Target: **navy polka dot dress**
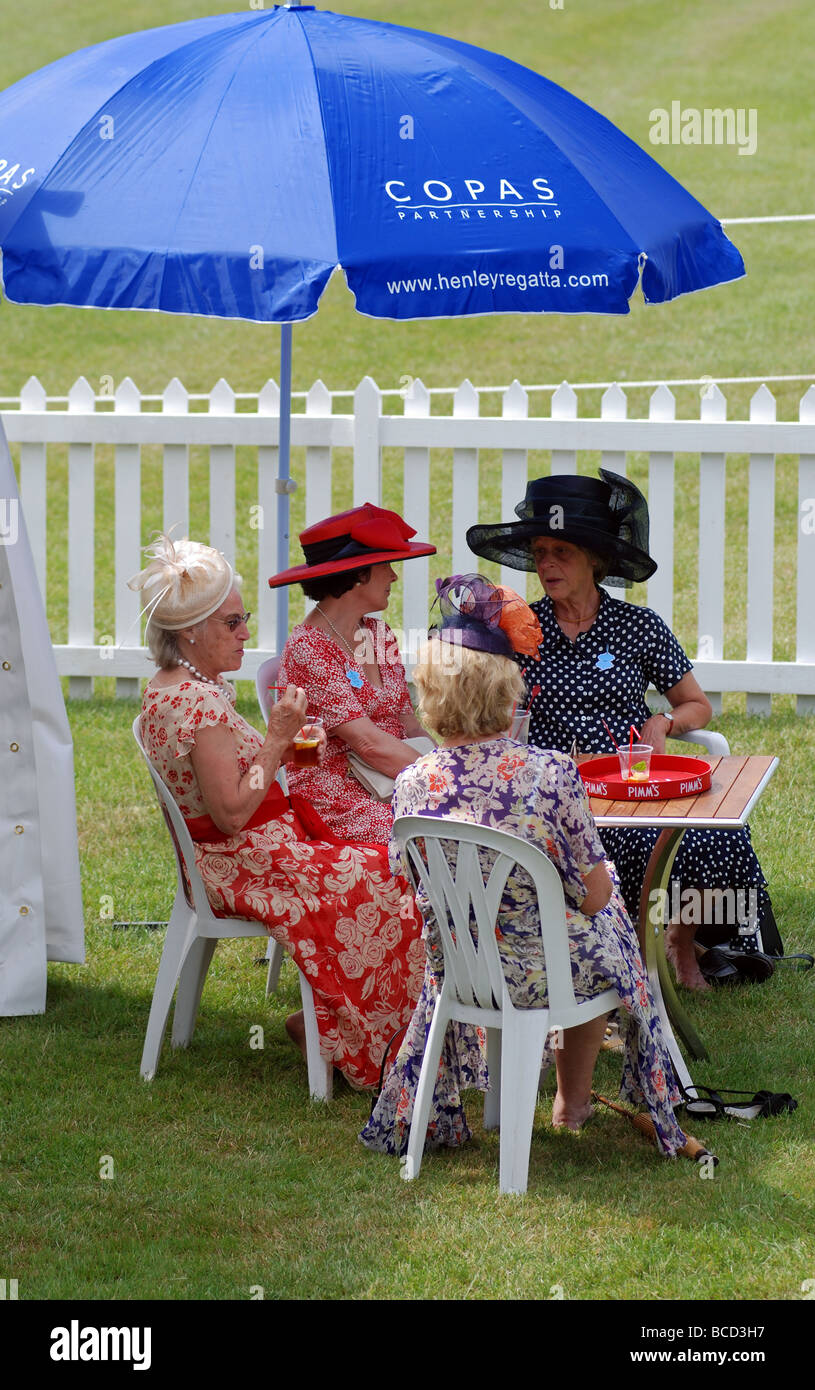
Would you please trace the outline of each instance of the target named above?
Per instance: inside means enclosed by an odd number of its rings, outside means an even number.
[[[544,638],[537,658],[519,657],[530,699],[529,743],[570,753],[576,740],[579,753],[605,754],[615,751],[601,720],[607,722],[619,744],[628,742],[631,723],[640,729],[651,713],[644,696],[650,683],[662,694],[677,684],[693,667],[669,628],[655,611],[611,598],[600,590],[600,607],[593,625],[572,643],[557,624],[551,600],[547,597],[531,605],[540,622]],[[675,860],[672,878],[679,888],[756,890],[759,917],[769,903],[764,877],[746,829],[738,832],[687,830]],[[658,834],[657,828],[629,829],[611,828],[600,831],[608,857],[615,862],[629,915],[637,922],[640,893],[647,863]],[[715,935],[724,940],[737,932],[720,924]]]

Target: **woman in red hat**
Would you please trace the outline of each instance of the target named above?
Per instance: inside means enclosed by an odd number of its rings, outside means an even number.
[[[315,605],[303,623],[294,628],[284,648],[279,684],[291,683],[306,690],[309,714],[322,717],[329,741],[321,766],[287,772],[290,790],[307,798],[335,834],[344,841],[387,844],[392,822],[390,798],[383,802],[367,791],[351,772],[348,753],[353,751],[372,768],[392,779],[420,754],[406,740],[424,734],[412,707],[396,638],[384,621],[366,615],[386,609],[390,590],[397,577],[391,563],[435,553],[435,546],[411,540],[415,533],[398,514],[367,503],[315,524],[300,535],[306,562],[269,579],[270,587],[298,582]]]

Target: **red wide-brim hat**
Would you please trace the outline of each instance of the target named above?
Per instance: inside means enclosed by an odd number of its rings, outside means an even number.
[[[436,546],[410,540],[416,533],[398,513],[366,503],[321,521],[301,532],[299,539],[306,557],[306,563],[288,569],[268,579],[269,587],[279,587],[306,580],[390,561],[402,561],[436,553]]]

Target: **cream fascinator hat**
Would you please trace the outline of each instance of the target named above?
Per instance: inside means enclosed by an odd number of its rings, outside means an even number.
[[[187,538],[173,541],[168,533],[160,533],[145,550],[145,554],[152,557],[149,564],[128,582],[130,590],[140,590],[147,601],[143,613],[148,611],[148,622],[170,631],[177,631],[205,620],[219,608],[240,578],[220,551]]]

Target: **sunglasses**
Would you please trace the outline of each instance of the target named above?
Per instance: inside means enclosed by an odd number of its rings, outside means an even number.
[[[230,633],[234,633],[240,626],[244,624],[248,625],[252,616],[251,612],[246,612],[241,615],[228,618],[222,618],[214,617],[215,620],[226,625]]]

